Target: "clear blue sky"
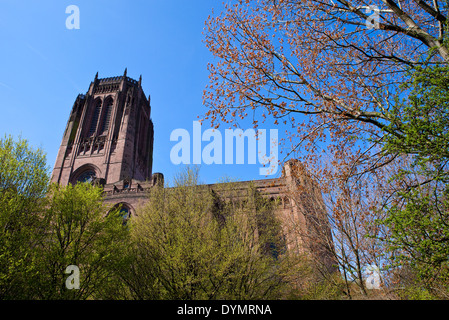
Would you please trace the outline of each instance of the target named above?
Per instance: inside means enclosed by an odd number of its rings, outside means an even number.
[[[222,0],[138,0],[126,1],[112,0],[68,1],[0,0],[0,27],[1,51],[0,96],[1,100],[0,135],[10,134],[28,139],[33,147],[40,147],[46,152],[48,165],[52,169],[71,108],[77,95],[86,92],[97,71],[100,78],[123,75],[124,68],[128,68],[128,76],[137,80],[142,74],[145,94],[151,95],[152,115],[155,131],[154,159],[153,172],[162,172],[168,180],[181,168],[170,162],[170,150],[176,143],[170,141],[170,134],[174,129],[183,128],[192,133],[192,122],[207,111],[202,105],[202,93],[208,82],[207,62],[214,60],[202,41],[205,21],[212,11],[219,12],[222,7]],[[200,172],[202,183],[213,183],[225,175],[242,180],[267,178],[259,175],[260,163],[252,165],[202,165]],[[66,20],[69,15],[65,11],[68,5],[78,5],[80,12],[80,30],[70,30],[66,28]]]

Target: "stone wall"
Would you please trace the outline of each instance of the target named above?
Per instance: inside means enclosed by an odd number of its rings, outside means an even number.
[[[284,165],[282,177],[278,178],[239,182],[233,182],[232,187],[237,194],[245,195],[251,183],[262,197],[280,201],[274,212],[281,221],[287,250],[294,252],[311,254],[313,259],[317,259],[329,270],[334,269],[335,261],[329,254],[328,246],[333,246],[331,232],[326,209],[318,184],[313,181],[298,160],[290,160]],[[138,214],[138,209],[145,204],[148,198],[148,193],[155,184],[163,182],[163,174],[155,173],[149,181],[123,180],[113,184],[104,185],[105,195],[105,202],[111,205],[122,204],[131,210],[131,216]],[[210,189],[220,192],[226,184],[209,184],[200,186],[206,191]]]

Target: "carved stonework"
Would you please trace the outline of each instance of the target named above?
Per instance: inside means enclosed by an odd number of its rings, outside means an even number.
[[[91,164],[98,168],[97,177],[104,179],[106,184],[118,182],[127,176],[133,179],[146,180],[151,178],[152,172],[153,126],[151,119],[151,109],[141,86],[141,79],[137,81],[126,76],[126,71],[123,76],[104,78],[95,78],[86,94],[78,95],[69,118],[52,175],[52,181],[65,185],[72,181],[72,174],[84,165]],[[143,124],[138,128],[134,127],[139,123]],[[124,160],[131,155],[130,161]]]
[[[128,216],[132,218],[136,210],[147,201],[149,191],[157,185],[164,185],[164,177],[162,173],[152,173],[154,131],[151,116],[150,96],[146,97],[141,86],[142,78],[137,81],[127,77],[126,69],[123,76],[99,79],[97,74],[86,95],[78,95],[70,114],[52,175],[52,181],[64,185],[84,179],[90,179],[92,183],[103,187],[106,202],[112,205],[125,204]],[[284,165],[282,176],[278,178],[235,183],[236,187],[242,190],[241,195],[252,183],[261,196],[272,200],[279,199],[279,204],[275,213],[283,222],[283,227],[287,236],[286,242],[289,250],[303,252],[310,251],[326,260],[331,268],[333,260],[322,253],[322,239],[330,235],[326,210],[318,184],[313,180],[299,161],[290,160]],[[216,185],[205,185],[204,189],[215,191]],[[107,99],[114,99],[111,105]],[[301,232],[300,236],[291,230]],[[106,106],[113,109],[107,111]],[[315,240],[309,241],[312,236]]]

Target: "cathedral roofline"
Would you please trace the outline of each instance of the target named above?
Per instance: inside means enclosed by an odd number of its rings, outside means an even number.
[[[140,83],[138,81],[126,76],[117,76],[113,77],[101,78],[97,79],[97,80],[99,84],[108,83],[117,83],[123,81],[123,79],[125,79],[132,84],[138,85],[136,84]]]
[[[123,75],[119,76],[100,78],[98,76],[98,72],[97,72],[93,81],[92,81],[87,94],[104,93],[123,90],[126,87],[134,87],[141,90],[143,95],[145,95],[142,85],[142,76],[141,74],[138,81],[132,78],[127,76],[127,70],[126,68]],[[148,96],[148,103],[150,99]]]

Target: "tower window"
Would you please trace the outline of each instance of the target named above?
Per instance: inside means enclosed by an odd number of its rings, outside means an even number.
[[[130,212],[128,208],[124,207],[122,207],[120,211],[120,214],[123,219],[123,223],[125,224],[129,218],[130,216]]]
[[[125,225],[126,225],[131,216],[131,211],[130,207],[126,204],[124,203],[120,203],[122,204],[115,205],[117,206],[115,207],[120,206],[120,209],[119,214],[122,219],[122,224]]]
[[[131,206],[126,203],[119,203],[114,206],[114,208],[110,211],[115,210],[119,210],[118,213],[118,217],[120,217],[123,225],[126,226],[133,213],[133,210]]]
[[[109,128],[109,127],[111,116],[113,102],[112,99],[109,99],[106,104],[102,122],[100,132],[102,133],[108,130]]]
[[[92,116],[89,131],[89,136],[91,136],[96,132],[97,124],[101,108],[101,104],[102,104],[101,100],[98,100],[95,106],[94,112]]]
[[[130,188],[130,184],[129,180],[124,180],[123,189],[129,189]]]
[[[96,178],[96,174],[95,171],[91,170],[86,170],[88,171],[84,171],[77,179],[77,182],[87,182],[91,183]]]

